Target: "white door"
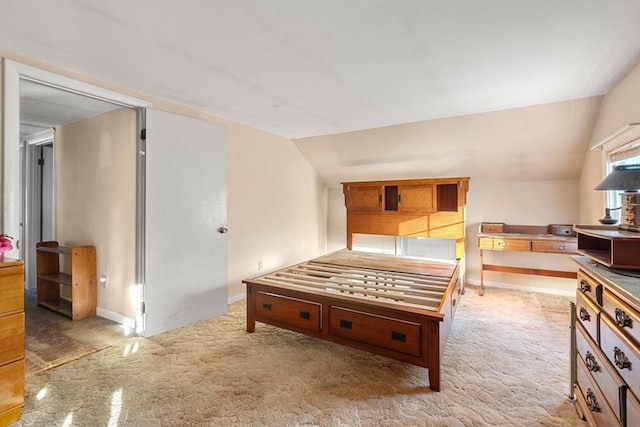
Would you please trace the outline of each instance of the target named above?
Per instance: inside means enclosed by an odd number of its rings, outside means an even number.
[[[143,294],[144,308],[144,336],[150,336],[227,313],[227,187],[227,126],[178,115],[146,109],[146,138],[144,282]]]

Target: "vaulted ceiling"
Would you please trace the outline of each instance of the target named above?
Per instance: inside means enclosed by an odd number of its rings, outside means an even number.
[[[640,57],[640,0],[512,1],[488,0],[362,0],[346,1],[298,0],[198,0],[76,1],[0,0],[0,48],[129,88],[197,108],[208,113],[296,140],[299,148],[328,183],[368,175],[381,170],[408,175],[436,171],[436,163],[425,163],[448,146],[471,158],[465,162],[472,166],[483,143],[494,156],[502,152],[528,166],[530,179],[540,179],[543,156],[531,154],[542,139],[557,149],[558,163],[579,162],[587,146],[601,95],[605,94]],[[432,125],[418,125],[419,131],[452,125],[450,136],[389,138],[388,144],[370,143],[355,131],[432,120]],[[457,127],[466,125],[485,116],[483,136],[463,135]],[[499,111],[515,110],[510,126],[500,129]],[[555,167],[547,178],[577,177],[576,172]],[[446,174],[464,171],[445,159],[439,169]],[[557,108],[575,115],[558,124]],[[535,106],[555,104],[544,114]],[[520,117],[533,110],[531,119]]]

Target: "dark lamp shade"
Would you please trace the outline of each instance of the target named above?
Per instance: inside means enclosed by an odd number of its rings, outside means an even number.
[[[640,164],[636,165],[631,165],[615,166],[614,169],[594,190],[611,190],[634,191],[640,190]]]

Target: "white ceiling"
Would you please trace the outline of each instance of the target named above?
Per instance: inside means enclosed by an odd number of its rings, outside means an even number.
[[[605,94],[640,57],[640,0],[492,0],[343,0],[139,0],[135,1],[71,0],[0,0],[0,48],[129,88],[197,108],[208,113],[292,139],[324,135],[586,98]],[[327,140],[310,138],[297,145],[326,181],[336,181],[338,175],[351,176],[366,174],[361,164],[357,170],[340,153],[341,138],[332,141],[329,158],[321,146],[310,149],[311,142],[327,144]],[[570,138],[565,161],[580,162],[594,123],[583,123],[594,116],[591,106]],[[406,165],[405,175],[430,173],[437,168],[411,167],[414,151],[423,152],[424,141],[399,144],[393,171]],[[390,159],[384,148],[369,149],[366,140],[351,148],[365,154],[371,165],[370,172]],[[528,157],[531,147],[516,138],[508,143],[522,150],[511,155]],[[549,175],[531,175],[532,180],[566,176],[565,171]]]
[[[20,132],[21,140],[34,133],[57,126],[68,124],[106,112],[120,107],[116,105],[63,90],[26,80],[20,80]]]

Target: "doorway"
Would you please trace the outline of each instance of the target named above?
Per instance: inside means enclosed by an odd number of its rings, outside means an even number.
[[[177,114],[148,109],[149,104],[144,101],[5,59],[4,68],[4,158],[5,164],[3,190],[3,226],[6,232],[20,235],[22,209],[15,208],[20,204],[18,153],[17,146],[6,142],[19,140],[18,128],[20,105],[19,81],[28,80],[125,107],[115,111],[135,108],[138,123],[131,126],[135,141],[135,150],[126,158],[134,161],[135,178],[127,180],[129,187],[135,187],[135,205],[131,207],[108,206],[104,211],[135,213],[135,233],[128,233],[129,229],[110,229],[115,233],[132,237],[135,257],[135,278],[127,287],[126,298],[135,304],[135,319],[118,319],[118,323],[127,324],[148,336],[226,313],[227,303],[226,221],[227,217],[227,129],[224,125]],[[108,137],[103,145],[89,151],[108,163],[112,160]],[[81,161],[64,166],[58,161],[58,155],[54,154],[56,169],[72,170],[85,163]],[[58,212],[64,212],[60,206],[71,208],[74,204],[64,203],[56,190],[55,204]],[[84,182],[94,174],[92,170],[73,178],[70,183]],[[162,271],[168,267],[182,271],[171,281]],[[62,214],[56,214],[56,238],[61,239]],[[53,151],[58,152],[63,132],[57,132]],[[98,203],[103,192],[95,191],[89,197],[98,196],[92,206]],[[104,222],[84,229],[107,229]],[[103,141],[100,134],[84,141]],[[115,260],[126,258],[122,253],[114,253]],[[9,253],[9,257],[22,258],[21,254]],[[186,250],[176,252],[176,243]],[[163,129],[162,125],[171,122],[169,129]],[[148,130],[144,123],[151,116]],[[56,188],[62,187],[59,182],[56,174]],[[176,254],[181,254],[180,262],[176,261]],[[170,185],[157,185],[168,180]],[[146,134],[151,142],[147,148]],[[97,164],[94,169],[98,170],[102,164]],[[171,318],[171,323],[165,322],[166,318]]]
[[[55,240],[54,199],[54,173],[53,152],[55,129],[49,128],[26,136],[20,147],[23,167],[22,189],[24,212],[22,244],[25,275],[25,289],[36,288],[36,267],[35,246],[38,241]],[[21,133],[29,130],[21,122]]]
[[[15,73],[12,86],[5,83],[10,96],[4,99],[7,104],[18,105],[15,109],[7,108],[7,115],[11,111],[20,111],[10,122],[5,114],[5,130],[4,141],[16,141],[14,146],[3,146],[9,167],[20,165],[19,172],[5,175],[3,186],[4,208],[3,228],[12,225],[15,214],[19,213],[20,232],[12,234],[18,238],[14,247],[19,251],[11,257],[23,259],[25,266],[25,356],[27,375],[50,368],[93,352],[122,340],[134,330],[134,316],[126,318],[101,314],[84,322],[73,322],[57,313],[46,310],[37,305],[37,259],[35,245],[41,241],[56,240],[58,221],[62,215],[62,223],[71,221],[64,212],[56,216],[56,204],[60,191],[56,191],[56,181],[67,182],[67,193],[71,193],[68,182],[76,181],[76,177],[70,175],[80,168],[70,166],[69,158],[76,156],[75,149],[68,141],[81,139],[70,134],[84,122],[91,122],[90,127],[95,127],[98,118],[113,111],[127,110],[129,126],[126,131],[129,135],[125,156],[130,158],[131,172],[127,179],[135,183],[136,171],[137,110],[71,91],[67,88]],[[129,223],[128,235],[135,235],[135,186],[130,190]],[[134,282],[135,270],[134,242],[129,257],[131,282]],[[16,185],[20,196],[20,210],[6,200],[14,200]],[[61,138],[64,155],[54,154],[58,148],[58,133],[66,136]],[[57,162],[67,166],[67,172],[56,173]],[[68,241],[84,239],[66,235]],[[79,157],[79,164],[83,165],[87,162]],[[87,182],[86,187],[90,193],[91,183]],[[10,137],[17,134],[19,129],[19,138]],[[19,161],[13,161],[15,153]],[[80,147],[87,145],[80,141]],[[66,238],[63,232],[59,237]]]

